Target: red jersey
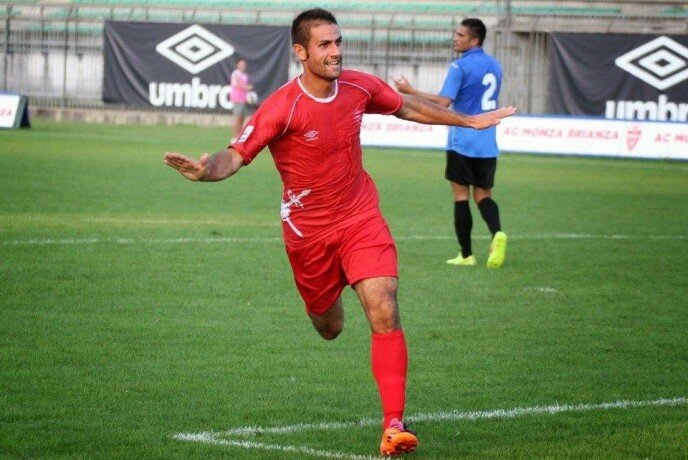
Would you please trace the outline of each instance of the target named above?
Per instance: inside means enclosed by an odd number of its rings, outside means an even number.
[[[339,228],[379,212],[378,193],[372,180],[363,168],[360,135],[362,113],[392,114],[400,109],[403,97],[378,77],[356,71],[344,70],[335,84],[335,95],[325,99],[312,97],[302,86],[298,78],[280,88],[264,101],[245,127],[239,139],[233,146],[241,155],[245,164],[249,164],[266,145],[269,149],[284,185],[281,207],[284,239],[289,247],[321,237]]]

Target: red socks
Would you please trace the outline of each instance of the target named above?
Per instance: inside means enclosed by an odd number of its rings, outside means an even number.
[[[402,420],[405,404],[405,392],[408,361],[407,349],[403,330],[396,330],[389,333],[372,333],[371,356],[372,372],[377,383],[380,395],[384,417],[383,430],[387,428],[392,418]]]

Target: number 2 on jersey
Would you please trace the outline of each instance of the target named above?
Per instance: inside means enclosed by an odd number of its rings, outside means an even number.
[[[497,105],[496,99],[491,99],[496,91],[497,87],[497,80],[496,76],[492,73],[488,73],[483,76],[482,84],[487,87],[483,95],[481,102],[481,108],[483,111],[487,111],[496,109]]]

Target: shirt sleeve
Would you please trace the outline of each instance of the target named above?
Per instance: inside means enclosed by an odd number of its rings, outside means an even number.
[[[463,72],[457,62],[453,62],[449,67],[444,83],[438,95],[444,97],[451,99],[453,101],[457,99],[463,77]]]
[[[366,83],[367,89],[371,97],[366,106],[366,113],[377,114],[383,114],[387,115],[397,112],[403,103],[403,97],[384,81],[377,77],[370,75]]]
[[[269,99],[263,102],[258,109],[249,120],[236,141],[231,146],[239,152],[246,165],[250,163],[271,141],[282,134],[285,129],[285,117],[280,116],[281,111],[266,109],[271,106]]]

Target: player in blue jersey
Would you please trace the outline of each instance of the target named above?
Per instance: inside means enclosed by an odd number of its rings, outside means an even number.
[[[482,130],[458,127],[449,127],[446,157],[446,167],[445,178],[450,181],[454,200],[454,225],[461,252],[456,258],[447,260],[448,265],[473,266],[477,264],[471,245],[472,218],[469,202],[471,186],[474,200],[492,235],[492,241],[487,262],[487,268],[500,268],[505,260],[507,237],[501,230],[499,209],[492,196],[498,153],[495,127]],[[466,18],[455,31],[453,40],[454,50],[463,54],[451,63],[441,90],[438,95],[422,92],[412,87],[404,76],[394,80],[397,88],[402,93],[415,95],[447,107],[451,106],[454,111],[473,115],[496,109],[501,84],[502,72],[499,62],[481,48],[486,35],[486,27],[480,19]]]

